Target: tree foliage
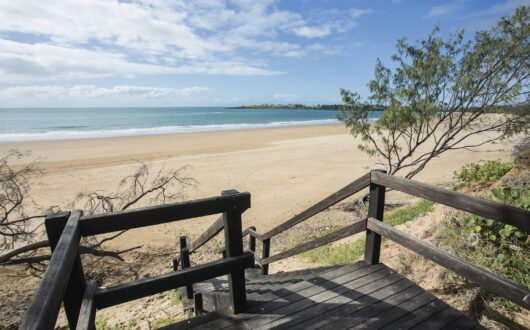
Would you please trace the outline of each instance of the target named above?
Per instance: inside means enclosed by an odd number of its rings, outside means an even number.
[[[398,174],[410,178],[420,172],[433,159],[450,150],[472,148],[523,132],[528,133],[530,101],[529,95],[530,57],[530,43],[529,7],[523,6],[517,9],[513,16],[503,18],[490,30],[477,32],[472,40],[465,41],[462,29],[445,39],[439,36],[438,26],[424,39],[412,44],[403,39],[397,41],[397,53],[392,57],[394,68],[387,67],[378,59],[375,69],[375,78],[369,82],[369,97],[363,101],[356,91],[341,90],[343,102],[347,105],[339,114],[339,118],[351,130],[351,134],[360,137],[362,142],[358,147],[369,155],[379,157],[389,174]],[[376,105],[384,105],[381,117],[375,122],[369,117]],[[517,106],[519,111],[507,113],[503,108]],[[482,139],[472,139],[480,134]]]

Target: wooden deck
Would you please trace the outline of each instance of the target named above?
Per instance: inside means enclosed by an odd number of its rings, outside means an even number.
[[[248,311],[235,315],[218,312],[213,312],[168,326],[162,329],[319,329],[323,328],[336,329],[466,329],[481,328],[478,323],[468,318],[421,288],[384,264],[369,265],[363,261],[352,264],[269,276],[246,283]],[[208,284],[200,284],[195,287],[196,292],[207,291],[215,286]],[[224,282],[221,278],[215,287],[216,292],[221,292]]]

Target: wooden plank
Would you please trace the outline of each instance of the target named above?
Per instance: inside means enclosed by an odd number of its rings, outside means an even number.
[[[305,281],[286,286],[273,292],[274,296],[268,301],[259,305],[250,307],[247,312],[228,317],[218,318],[205,322],[198,322],[192,326],[198,329],[212,329],[224,327],[240,323],[258,316],[260,314],[271,313],[283,305],[303,299],[302,295],[309,295],[318,293],[344,282],[346,278],[350,278],[354,276],[358,278],[374,273],[383,269],[383,265],[368,266],[364,261],[344,266],[340,268],[316,275]]]
[[[368,173],[356,180],[324,199],[286,221],[280,225],[270,230],[266,233],[261,235],[262,240],[268,239],[301,222],[330,207],[369,186],[370,182],[370,173]]]
[[[63,299],[64,308],[67,316],[68,323],[71,328],[75,328],[77,321],[86,285],[85,277],[79,253],[77,253],[69,279],[67,279],[68,284]],[[54,252],[60,238],[68,221],[68,217],[61,218],[56,216],[46,217],[45,226],[49,243],[52,253]],[[78,213],[82,217],[82,211],[73,211]]]
[[[485,329],[485,328],[478,324],[478,322],[464,315],[461,316],[461,317],[443,327],[442,329],[461,330],[465,330],[478,328],[481,329]]]
[[[412,284],[404,281],[402,276],[397,273],[390,273],[389,275],[362,286],[353,286],[348,283],[322,296],[332,298],[321,300],[314,297],[310,300],[317,302],[308,307],[293,314],[275,321],[267,326],[273,325],[275,329],[290,329],[296,326],[299,329],[319,329],[343,316],[341,313],[352,313],[356,310],[364,308],[377,302],[379,298],[385,297],[392,294],[397,290],[401,290],[403,285],[409,286]],[[308,320],[312,320],[299,328],[299,324]],[[397,289],[394,285],[398,285]]]
[[[246,328],[275,327],[290,320],[286,317],[312,306],[316,303],[322,302],[344,293],[349,292],[354,295],[360,287],[372,284],[372,287],[378,287],[398,280],[397,275],[387,268],[383,267],[372,273],[372,267],[368,267],[360,270],[356,274],[352,273],[336,278],[332,281],[320,283],[318,286],[312,286],[304,290],[296,292],[291,295],[284,297],[283,301],[279,303],[271,303],[274,307],[272,311],[266,311],[264,307],[269,306],[270,302],[264,304],[260,306],[260,310],[261,314],[248,320],[243,323]],[[362,273],[366,275],[358,277]],[[262,307],[265,310],[261,311]]]
[[[223,217],[225,240],[225,249],[227,258],[239,256],[243,254],[242,223],[240,210],[224,212]],[[231,308],[234,314],[242,312],[247,309],[246,302],[245,277],[245,273],[244,269],[235,269],[228,275],[229,288],[231,303]],[[237,194],[237,191],[223,191],[222,195],[230,195]],[[254,262],[253,252],[252,254],[252,261]]]
[[[385,200],[385,192],[386,188],[382,186],[371,183],[370,186],[369,200],[368,217],[383,221],[384,210]],[[364,260],[369,264],[375,264],[379,263],[380,252],[381,244],[381,236],[374,232],[367,230],[366,233]]]
[[[78,252],[81,235],[80,230],[79,219],[82,214],[78,211],[73,211],[69,216],[67,223],[59,240],[34,297],[22,321],[21,329],[53,329],[58,315],[61,304],[69,282],[68,280],[73,269]]]
[[[95,281],[91,281],[87,283],[82,302],[77,323],[76,330],[95,330],[95,316],[96,312],[95,297],[95,293],[97,286]]]
[[[378,329],[395,321],[411,313],[417,309],[437,299],[433,295],[429,293],[424,291],[424,292],[403,303],[399,305],[395,306],[381,314],[375,316],[355,326],[350,329]]]
[[[82,236],[86,236],[136,228],[199,217],[230,211],[240,210],[242,212],[250,207],[250,194],[246,192],[236,194],[200,199],[169,204],[116,212],[105,214],[84,217],[80,220]]]
[[[517,227],[530,233],[530,211],[525,210],[479,198],[437,187],[432,185],[397,177],[374,171],[371,175],[371,182],[385,186],[388,188],[400,191],[458,209],[466,211],[487,218],[503,222]]]
[[[434,315],[448,308],[447,304],[438,299],[435,299],[430,302],[415,310],[411,313],[407,314],[382,328],[380,329],[390,330],[394,330],[409,329]]]
[[[450,307],[436,314],[424,321],[418,324],[411,329],[417,330],[428,329],[436,330],[440,329],[446,325],[458,319],[462,314]]]
[[[270,257],[260,260],[261,265],[265,265],[302,253],[344,238],[360,232],[366,230],[366,219],[354,223],[345,227],[335,231],[325,236],[317,238],[311,241],[301,244],[298,246],[282,252]]]
[[[186,285],[186,284],[199,282],[214,277],[227,274],[236,270],[251,267],[254,262],[252,253],[244,253],[243,255],[224,259],[193,267],[187,269],[142,279],[108,288],[101,288],[96,291],[96,304],[98,309],[101,309],[169,290]]]
[[[423,290],[407,280],[403,278],[397,282],[359,298],[348,302],[339,307],[305,321],[304,323],[296,325],[295,329],[314,329],[328,327],[335,329],[347,329],[364,321],[377,314],[421,293]]]
[[[221,215],[210,227],[193,242],[190,243],[190,248],[189,246],[190,253],[192,253],[199,248],[205,244],[222,231],[224,227],[223,220],[223,216]]]
[[[393,241],[462,276],[472,282],[477,284],[483,288],[509,300],[525,308],[530,309],[530,290],[516,284],[485,269],[446,252],[436,247],[430,245],[416,238],[372,218],[368,218],[367,227],[383,236],[387,237]]]

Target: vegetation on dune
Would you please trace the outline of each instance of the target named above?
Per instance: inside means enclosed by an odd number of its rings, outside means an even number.
[[[499,160],[491,160],[484,163],[472,163],[464,165],[461,170],[454,172],[454,178],[460,182],[465,184],[478,183],[487,183],[496,181],[500,179],[513,168],[513,163],[503,162]]]
[[[302,256],[311,262],[323,265],[332,265],[348,263],[359,259],[364,254],[365,244],[364,236],[351,243],[341,244],[330,244],[305,252]],[[422,200],[413,204],[401,207],[385,214],[384,222],[392,226],[400,225],[434,211],[434,203],[426,200]],[[339,228],[331,228],[320,233],[320,236],[324,236]]]
[[[440,245],[451,249],[453,253],[477,265],[487,268],[493,272],[525,287],[530,288],[530,243],[529,234],[516,227],[482,217],[454,212],[438,231],[436,238]],[[464,166],[461,171],[457,172],[455,178],[468,185],[478,183],[482,184],[482,189],[477,190],[481,195],[494,201],[525,209],[530,210],[530,165],[523,160],[527,156],[527,150],[520,147],[515,148],[515,164],[495,161],[481,164],[469,164]],[[471,305],[475,306],[473,312],[481,322],[489,327],[502,328],[516,328],[521,326],[515,323],[515,313],[522,311],[522,308],[507,300],[478,288],[461,277],[454,276],[451,283],[453,290],[463,295],[465,292],[476,291],[475,300]],[[480,174],[462,175],[462,173],[472,168],[474,173]],[[484,181],[489,183],[484,187]],[[513,169],[509,173],[508,168]]]

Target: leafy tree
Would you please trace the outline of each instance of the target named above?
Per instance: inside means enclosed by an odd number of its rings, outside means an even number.
[[[397,54],[391,57],[395,64],[393,68],[386,67],[379,59],[375,67],[375,78],[369,82],[369,97],[363,101],[355,91],[341,90],[342,99],[346,106],[340,111],[339,118],[350,129],[353,136],[359,136],[363,142],[358,147],[370,155],[378,157],[388,172],[410,178],[421,172],[431,160],[450,150],[473,148],[523,132],[528,133],[530,100],[529,95],[530,40],[529,6],[522,6],[510,17],[504,17],[490,30],[477,32],[472,40],[465,41],[462,29],[445,39],[439,36],[439,28],[435,27],[428,37],[411,45],[405,38],[397,41]],[[380,119],[374,122],[370,119],[371,110],[377,109],[377,105],[383,105]],[[519,111],[504,111],[515,106]],[[472,139],[480,134],[483,139]]]

